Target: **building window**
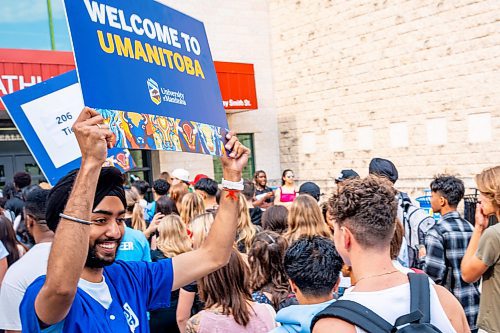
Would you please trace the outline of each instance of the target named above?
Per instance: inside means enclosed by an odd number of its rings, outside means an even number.
[[[405,122],[399,122],[397,123],[391,123],[389,126],[389,130],[391,145],[391,147],[396,148],[407,147],[409,144],[407,123]]]
[[[142,180],[147,181],[151,186],[153,179],[152,180],[151,163],[151,151],[145,150],[130,150],[131,154],[136,166],[132,171],[127,172],[127,178],[128,184],[126,184],[127,188],[134,179],[136,177]]]
[[[467,117],[468,135],[468,139],[469,143],[475,143],[488,142],[492,141],[492,121],[490,113],[479,113],[477,114],[472,114]]]
[[[237,136],[240,142],[251,150],[251,152],[247,166],[243,169],[243,178],[251,180],[253,177],[255,170],[254,155],[253,134],[238,134]],[[222,179],[222,166],[219,158],[215,156],[213,160],[214,174],[214,179],[220,183]]]

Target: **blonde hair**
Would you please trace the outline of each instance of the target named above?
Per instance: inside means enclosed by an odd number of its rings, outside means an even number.
[[[495,166],[484,170],[479,174],[475,176],[475,180],[479,191],[492,200],[493,204],[497,209],[497,215],[500,215],[500,166]]]
[[[251,246],[257,232],[255,226],[252,224],[246,199],[240,192],[239,197],[238,215],[237,234],[237,238],[236,243],[239,244],[240,242],[244,245],[245,249],[244,253],[247,253]]]
[[[207,236],[214,221],[214,213],[205,213],[200,215],[199,215],[192,219],[189,225],[189,229],[191,230],[192,234],[192,239],[193,249],[197,249],[200,248]]]
[[[305,237],[322,236],[331,239],[332,235],[322,215],[321,210],[314,198],[308,195],[298,195],[292,203],[288,217],[288,230],[284,235],[290,244],[301,237]]]
[[[181,219],[186,225],[196,216],[205,213],[205,209],[203,200],[201,196],[196,193],[187,193],[182,199],[180,214]]]
[[[157,247],[165,256],[170,258],[188,251],[192,250],[191,242],[188,236],[185,224],[182,221],[179,216],[171,214],[161,219],[158,228],[159,235],[157,239]]]
[[[137,192],[133,190],[126,190],[125,192],[127,208],[126,206],[126,211],[132,214],[131,221],[131,228],[142,231],[146,230],[146,224],[144,219],[144,215],[143,209],[139,202],[140,198]]]

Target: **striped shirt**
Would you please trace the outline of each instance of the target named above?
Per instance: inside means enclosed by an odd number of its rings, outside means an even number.
[[[471,330],[477,329],[476,322],[479,309],[479,298],[480,294],[478,288],[479,282],[473,283],[467,283],[461,279],[460,265],[472,235],[473,227],[469,222],[462,218],[457,211],[453,211],[444,215],[428,232],[425,239],[426,252],[425,263],[423,269],[436,283],[445,287],[452,292],[459,301],[463,307]]]

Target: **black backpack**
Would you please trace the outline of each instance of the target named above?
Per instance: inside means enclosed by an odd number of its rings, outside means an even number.
[[[402,316],[397,319],[394,326],[375,313],[362,305],[352,301],[344,300],[339,300],[331,304],[326,308],[315,316],[311,325],[311,333],[315,324],[319,319],[329,317],[339,318],[356,326],[370,333],[392,333],[396,332],[403,333],[441,333],[439,329],[430,323],[430,289],[427,275],[423,274],[409,273],[408,275],[410,283],[411,298],[410,313]]]

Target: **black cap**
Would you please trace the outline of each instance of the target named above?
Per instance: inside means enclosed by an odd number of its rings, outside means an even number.
[[[389,160],[381,158],[373,158],[369,165],[369,173],[384,177],[389,179],[393,183],[397,182],[398,176],[398,172],[394,164]]]
[[[318,185],[312,182],[306,182],[302,184],[299,189],[299,194],[306,194],[310,195],[318,201],[319,201],[320,195],[320,189]]]
[[[359,178],[359,174],[353,170],[351,169],[345,169],[340,172],[340,173],[335,179],[336,182],[341,182],[350,179]]]

